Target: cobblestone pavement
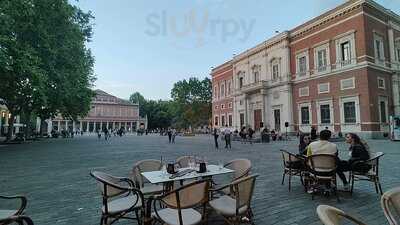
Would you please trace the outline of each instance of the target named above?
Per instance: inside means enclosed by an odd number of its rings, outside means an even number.
[[[99,140],[94,136],[84,136],[71,139],[49,139],[25,144],[0,146],[0,194],[5,195],[21,194],[27,196],[29,202],[25,213],[31,216],[36,224],[40,225],[69,224],[98,224],[100,219],[100,196],[94,180],[89,175],[90,170],[100,170],[119,176],[127,175],[135,162],[139,160],[153,158],[158,159],[162,156],[170,160],[182,155],[191,155],[204,156],[212,163],[216,163],[221,160],[225,162],[237,158],[247,158],[251,160],[253,165],[253,173],[259,173],[253,201],[253,208],[255,215],[255,221],[257,225],[280,224],[320,224],[315,212],[317,205],[322,204],[329,204],[342,209],[360,218],[369,225],[378,225],[387,224],[380,206],[380,196],[376,194],[372,183],[364,182],[356,183],[353,197],[346,193],[340,193],[341,200],[339,204],[334,197],[317,196],[313,201],[310,195],[305,193],[298,178],[292,179],[292,192],[288,191],[287,183],[281,186],[282,170],[282,161],[279,149],[286,149],[297,152],[297,141],[277,142],[266,144],[241,144],[235,141],[231,150],[221,149],[215,151],[211,136],[177,137],[176,144],[167,144],[167,137],[153,136],[136,136],[114,137],[109,141]],[[370,140],[369,144],[374,151],[383,151],[385,155],[381,162],[381,173],[382,187],[384,191],[400,185],[400,143],[391,142],[383,140]],[[347,156],[347,146],[340,142],[339,147],[343,157]],[[214,219],[208,224],[224,224],[218,216],[210,216]],[[121,222],[117,224],[129,224],[126,222]]]

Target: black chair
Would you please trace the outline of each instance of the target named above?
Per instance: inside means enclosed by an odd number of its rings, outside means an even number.
[[[382,152],[376,152],[372,157],[372,158],[366,161],[362,162],[364,164],[370,165],[371,169],[369,171],[365,172],[350,171],[351,190],[351,194],[353,193],[354,183],[354,181],[362,181],[360,180],[366,181],[373,182],[375,186],[376,193],[380,193],[382,196],[382,190],[379,178],[379,159],[385,154]]]
[[[130,219],[137,220],[139,225],[141,223],[141,218],[138,213],[142,216],[144,212],[144,200],[143,195],[140,190],[134,187],[134,182],[127,178],[115,177],[105,173],[96,171],[90,173],[98,182],[101,191],[102,197],[102,214],[100,223],[101,225],[105,224],[109,225],[122,218],[125,219]],[[135,212],[136,218],[126,216],[129,212]],[[107,220],[112,219],[110,223]]]
[[[290,192],[291,188],[291,180],[292,176],[296,176],[300,177],[301,182],[304,186],[303,175],[304,170],[305,172],[305,162],[304,158],[302,158],[296,155],[285,150],[280,150],[282,154],[283,162],[284,169],[282,179],[282,184],[283,186],[286,174],[289,178],[289,184],[288,186]]]

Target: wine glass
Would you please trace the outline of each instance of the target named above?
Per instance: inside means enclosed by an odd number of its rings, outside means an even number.
[[[219,160],[218,162],[218,166],[219,170],[222,170],[224,167],[224,165],[222,160]]]

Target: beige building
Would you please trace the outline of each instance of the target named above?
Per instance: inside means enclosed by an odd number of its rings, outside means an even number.
[[[280,131],[285,131],[285,121],[292,125],[292,110],[290,76],[290,60],[289,37],[287,32],[284,32],[238,55],[233,58],[234,102],[233,106],[234,116],[234,126],[238,129],[244,126],[249,126],[253,128],[257,131],[262,127],[266,127],[271,130]],[[289,126],[288,131],[292,131]]]
[[[139,116],[139,104],[134,104],[129,101],[115,97],[101,90],[95,90],[96,94],[92,101],[90,110],[86,118],[81,118],[77,121],[66,120],[61,117],[57,117],[51,120],[46,120],[47,125],[47,132],[49,133],[53,130],[59,131],[66,130],[72,131],[95,132],[98,130],[111,129],[118,129],[122,128],[129,133],[141,128],[147,129],[147,118],[143,118]],[[41,124],[39,120],[37,124]],[[41,129],[37,126],[39,131]]]

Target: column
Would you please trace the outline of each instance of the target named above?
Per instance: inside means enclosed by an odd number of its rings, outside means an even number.
[[[136,124],[136,130],[139,130],[140,120],[138,120]]]
[[[246,94],[244,94],[244,98],[245,102],[244,101],[245,105],[245,109],[244,118],[245,116],[244,121],[244,126],[248,127],[246,126],[250,125],[248,123],[248,98]]]
[[[65,130],[68,131],[68,120],[66,120],[65,123]]]
[[[58,125],[57,130],[59,133],[61,130],[61,126],[60,128],[61,124],[61,121],[59,120],[57,121]]]
[[[80,121],[79,123],[80,123],[79,127],[79,131],[81,131],[82,133],[83,129],[83,124],[82,123],[84,122]]]
[[[400,87],[399,73],[396,73],[392,75],[392,91],[394,110],[394,114],[399,116],[400,112]],[[390,59],[391,67],[395,70],[399,69],[398,68],[395,59],[395,45],[393,28],[389,28],[388,31],[389,47]],[[389,23],[391,24],[391,20]]]
[[[261,114],[262,118],[261,119],[263,123],[264,127],[266,127],[266,118],[265,114],[266,104],[265,97],[266,99],[266,90],[262,89],[261,89],[260,93],[262,98],[262,103]],[[260,129],[262,129],[261,126]]]
[[[36,132],[38,132],[38,134],[41,130],[41,121],[40,117],[37,117],[36,120]]]
[[[129,130],[127,128],[127,124],[129,123],[125,122],[125,131]]]
[[[115,121],[113,121],[112,128],[114,131],[115,127]]]
[[[86,122],[86,132],[89,132],[89,123],[91,122],[87,121]]]
[[[96,123],[97,122],[93,121],[93,132],[94,132],[98,131],[96,129]]]
[[[19,124],[20,124],[20,116],[18,116],[20,115],[16,116],[16,123]],[[15,127],[15,133],[19,133],[19,131],[20,127],[18,126],[19,127]]]
[[[52,130],[53,130],[52,120],[50,119],[48,119],[47,122],[48,126],[47,128],[47,132],[50,136]]]
[[[133,129],[133,122],[130,122],[130,130],[132,133]]]
[[[76,130],[75,123],[74,119],[72,122],[73,128],[72,129],[74,133]]]

